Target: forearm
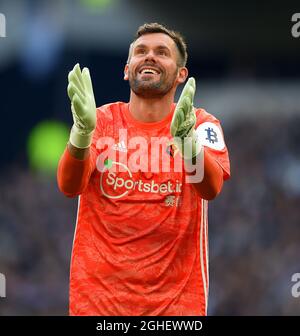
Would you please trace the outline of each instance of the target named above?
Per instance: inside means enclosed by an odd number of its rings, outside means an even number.
[[[74,146],[69,142],[68,143],[68,149],[70,154],[75,158],[79,160],[83,160],[87,158],[89,156],[90,152],[90,148],[78,148]]]
[[[207,200],[211,200],[215,198],[219,194],[222,189],[223,183],[223,171],[221,167],[209,153],[210,152],[203,150],[203,160],[199,159],[194,162],[194,171],[191,173],[187,173],[188,176],[191,183],[197,192],[200,197]],[[197,175],[201,177],[197,179]]]
[[[88,185],[89,179],[93,170],[93,166],[91,157],[90,153],[90,149],[78,149],[73,146],[69,143],[62,156],[59,162],[58,166],[57,175],[57,179],[59,188],[66,196],[70,197],[74,197],[81,194]]]

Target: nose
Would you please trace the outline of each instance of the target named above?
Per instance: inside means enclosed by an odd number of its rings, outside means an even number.
[[[156,62],[156,58],[155,54],[153,50],[149,50],[146,54],[145,57],[145,61],[149,61]]]

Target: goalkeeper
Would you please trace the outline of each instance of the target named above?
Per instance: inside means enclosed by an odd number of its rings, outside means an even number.
[[[92,83],[89,70],[77,64],[69,74],[68,94],[74,121],[70,134],[70,139],[59,163],[57,177],[60,190],[68,197],[79,196],[77,218],[72,252],[70,276],[70,315],[206,315],[209,284],[208,263],[208,201],[213,199],[220,193],[224,181],[230,177],[230,167],[228,153],[219,121],[203,109],[194,107],[195,81],[193,77],[188,78],[186,43],[181,35],[157,23],[140,26],[134,40],[130,45],[128,59],[124,69],[124,80],[129,81],[130,89],[130,102],[114,102],[96,108]],[[174,99],[177,86],[186,82],[177,104]],[[157,143],[163,147],[158,156],[152,150]],[[164,170],[163,165],[170,160],[169,171]],[[178,162],[183,166],[181,170],[176,169]],[[158,169],[153,169],[151,163],[157,164]],[[132,143],[140,145],[133,148]]]

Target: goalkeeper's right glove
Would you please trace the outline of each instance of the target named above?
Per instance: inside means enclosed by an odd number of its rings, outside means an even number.
[[[72,145],[78,148],[88,148],[90,145],[92,140],[92,136],[96,126],[96,107],[92,84],[88,68],[83,68],[82,72],[78,63],[74,67],[72,71],[69,72],[68,78],[69,82],[67,90],[68,91],[68,95],[71,101],[71,107],[74,123],[72,127],[69,140]]]

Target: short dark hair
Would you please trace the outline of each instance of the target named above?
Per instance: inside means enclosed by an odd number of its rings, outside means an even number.
[[[184,38],[179,32],[171,30],[162,25],[158,23],[145,23],[139,27],[136,33],[133,41],[131,44],[129,51],[128,61],[130,60],[133,43],[140,37],[147,34],[154,33],[162,33],[168,35],[175,43],[177,47],[179,54],[179,58],[178,65],[184,67],[186,64],[188,55],[187,52],[187,46]]]

